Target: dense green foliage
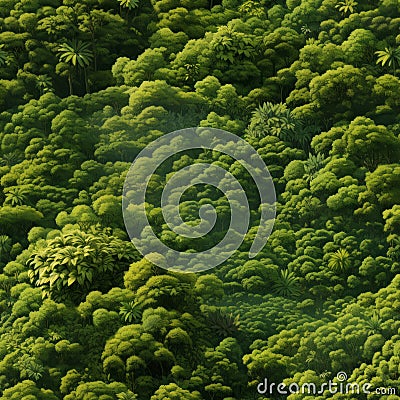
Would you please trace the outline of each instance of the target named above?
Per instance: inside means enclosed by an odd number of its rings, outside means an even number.
[[[329,0],[80,0],[0,0],[0,393],[1,399],[36,400],[224,400],[262,399],[255,387],[266,378],[277,383],[325,382],[341,371],[347,372],[348,381],[397,388],[397,395],[358,395],[357,399],[400,399],[400,79],[400,3],[396,0],[343,1]],[[239,251],[221,266],[202,274],[180,274],[164,271],[141,257],[129,242],[121,215],[122,185],[131,162],[148,143],[170,131],[191,126],[207,126],[226,130],[245,138],[258,152],[270,169],[277,192],[277,217],[272,234],[260,255],[250,261],[247,254],[259,222],[257,191],[243,166],[217,151],[195,151],[175,156],[156,171],[148,189],[147,211],[155,232],[167,245],[182,251],[201,250],[222,239],[231,218],[227,200],[219,191],[200,184],[183,194],[181,208],[182,219],[195,222],[199,204],[211,204],[219,211],[216,226],[205,239],[191,240],[174,234],[164,222],[160,205],[160,192],[167,178],[188,164],[210,162],[229,170],[246,190],[252,211],[251,227]],[[326,393],[316,397],[293,393],[286,398],[348,399],[352,396]]]

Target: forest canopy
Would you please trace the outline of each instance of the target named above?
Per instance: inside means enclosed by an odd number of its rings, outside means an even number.
[[[0,0],[0,400],[244,400],[279,399],[279,393],[261,395],[256,388],[263,381],[290,384],[336,382],[342,371],[350,384],[371,384],[371,394],[331,394],[328,389],[317,395],[287,394],[286,399],[400,399],[400,3],[396,0],[81,0]],[[250,227],[241,246],[226,262],[209,271],[185,274],[164,270],[143,257],[128,239],[121,208],[124,181],[133,160],[148,144],[170,132],[187,127],[210,127],[229,131],[252,145],[270,170],[277,196],[275,225],[265,247],[253,260],[247,255],[260,221],[260,198],[245,167],[220,151],[200,150],[177,154],[159,167],[150,181],[146,198],[146,214],[156,236],[169,247],[186,252],[202,251],[223,238],[231,217],[226,195],[208,185],[195,185],[181,197],[180,210],[182,219],[196,225],[200,206],[213,205],[218,217],[214,229],[205,237],[192,241],[171,231],[163,217],[160,195],[167,181],[184,167],[205,162],[228,170],[245,189],[251,210]],[[388,388],[388,392],[374,393],[378,388]]]

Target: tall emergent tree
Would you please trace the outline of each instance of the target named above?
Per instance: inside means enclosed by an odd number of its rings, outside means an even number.
[[[65,62],[70,65],[70,69],[68,71],[68,79],[70,94],[71,96],[73,93],[72,78],[72,74],[75,68],[78,67],[82,68],[84,72],[84,76],[86,92],[88,92],[87,70],[86,69],[90,64],[93,58],[93,53],[89,48],[90,44],[81,41],[73,40],[72,41],[64,43],[58,48],[58,54],[60,61]]]
[[[393,74],[395,77],[396,73],[396,65],[400,65],[400,47],[391,47],[389,46],[384,48],[386,49],[378,51],[375,53],[378,57],[376,63],[385,66],[386,63],[388,66],[393,68]]]

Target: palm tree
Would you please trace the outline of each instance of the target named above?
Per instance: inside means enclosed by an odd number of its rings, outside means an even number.
[[[21,378],[27,378],[31,379],[35,381],[39,380],[43,375],[44,370],[43,366],[36,361],[35,357],[33,357],[28,354],[24,354],[19,359],[17,363],[17,367],[21,370],[20,371]]]
[[[240,315],[234,316],[233,313],[225,314],[220,310],[209,312],[208,316],[211,329],[215,331],[219,336],[226,337],[231,337],[236,332],[240,329]]]
[[[131,302],[123,302],[121,306],[119,314],[120,314],[125,322],[136,322],[140,320],[142,312],[141,307],[133,301],[129,301]]]
[[[350,255],[348,251],[345,249],[339,249],[334,253],[330,256],[330,260],[329,261],[328,266],[337,272],[342,272],[346,270],[350,265],[350,258],[349,260]]]
[[[248,130],[251,135],[259,137],[263,137],[267,135],[271,135],[279,137],[282,140],[289,140],[293,137],[296,126],[296,122],[290,110],[283,103],[275,104],[268,102],[260,106],[254,111]]]
[[[396,65],[400,65],[400,47],[390,47],[390,46],[385,48],[385,50],[381,50],[374,53],[378,56],[376,63],[377,64],[381,64],[383,67],[386,63],[389,67],[392,66],[393,68],[393,73],[394,77],[396,74]]]
[[[323,155],[324,154],[318,153],[314,155],[310,153],[308,159],[305,161],[304,166],[305,175],[304,176],[307,182],[308,182],[312,181],[315,177],[317,173],[324,165],[326,160],[325,159]]]
[[[128,14],[129,10],[135,9],[138,8],[139,4],[139,0],[118,0],[120,4],[120,14],[122,17],[122,8],[126,8],[127,9],[127,13],[125,14]]]
[[[93,53],[89,48],[90,44],[81,41],[73,40],[73,41],[64,43],[58,48],[59,56],[60,61],[66,62],[66,63],[71,65],[73,68],[78,67],[83,68],[84,72],[86,92],[88,92],[88,87],[86,67],[90,64],[93,58]],[[70,68],[68,75],[68,80],[69,84],[70,94],[71,96],[73,93],[72,80],[72,71]]]
[[[5,165],[10,166],[16,165],[16,164],[20,163],[23,159],[21,156],[18,151],[13,151],[2,155],[2,157],[0,157],[0,165],[5,166]]]
[[[44,369],[41,365],[35,362],[33,362],[27,367],[26,371],[26,375],[29,379],[33,379],[35,381],[39,380],[43,375]]]
[[[379,316],[378,310],[374,310],[372,316],[366,318],[366,323],[369,329],[368,330],[368,335],[373,335],[381,332],[382,328],[382,321]]]
[[[118,0],[121,6],[129,9],[133,9],[138,7],[139,5],[139,0]]]
[[[26,204],[26,198],[27,192],[25,189],[18,187],[12,187],[14,188],[10,188],[6,194],[6,198],[4,204],[10,204],[13,206]]]
[[[355,0],[342,0],[344,1],[340,1],[335,7],[336,8],[344,15],[351,14],[355,11],[355,9],[358,4]]]
[[[275,295],[286,297],[291,297],[289,296],[295,297],[299,296],[301,293],[298,282],[299,278],[295,276],[294,272],[290,271],[290,269],[286,269],[284,270],[280,270],[273,278],[274,284],[272,288]]]
[[[301,31],[303,34],[303,35],[307,37],[312,31],[311,30],[308,26],[307,24],[303,25],[302,24]]]

